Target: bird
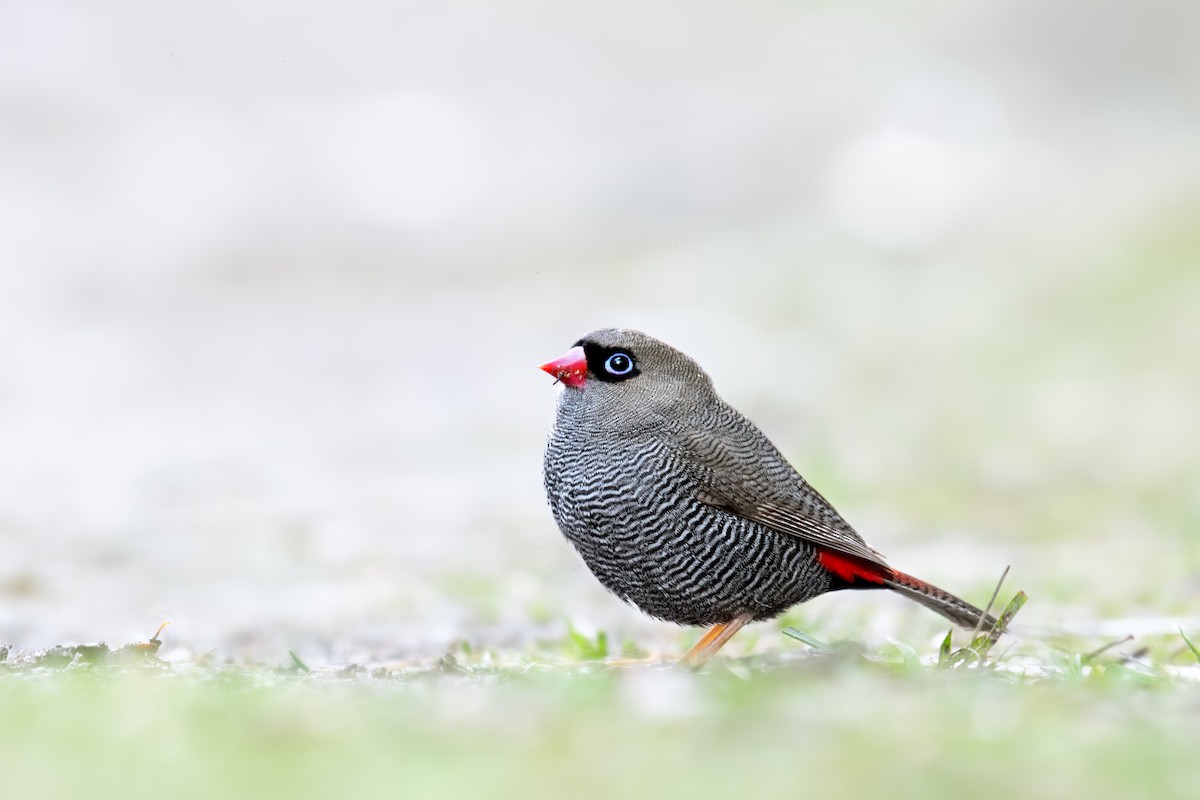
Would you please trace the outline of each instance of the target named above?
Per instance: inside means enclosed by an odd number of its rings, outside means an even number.
[[[690,356],[647,334],[632,329],[603,328],[584,335],[563,355],[539,366],[560,384],[555,419],[544,450],[543,479],[550,510],[561,532],[604,588],[654,618],[707,630],[679,662],[698,669],[747,623],[774,618],[795,605],[835,590],[888,589],[910,598],[960,626],[996,633],[997,619],[955,595],[894,568],[797,471],[756,425],[718,396],[710,377]]]

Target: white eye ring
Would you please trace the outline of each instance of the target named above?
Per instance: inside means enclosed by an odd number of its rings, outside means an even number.
[[[624,353],[616,353],[609,356],[606,360],[604,366],[606,371],[610,374],[616,376],[623,376],[628,374],[634,369],[634,363],[632,358]]]

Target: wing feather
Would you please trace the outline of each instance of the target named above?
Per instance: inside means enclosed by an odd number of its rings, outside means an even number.
[[[696,496],[704,503],[727,511],[786,535],[796,536],[815,545],[886,567],[885,558],[870,546],[838,513],[829,502],[803,479],[759,429],[727,405],[726,414],[714,424],[692,429],[681,437],[685,452],[685,463],[692,466],[696,487]]]

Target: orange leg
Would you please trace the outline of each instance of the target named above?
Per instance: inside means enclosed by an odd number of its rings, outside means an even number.
[[[752,620],[753,614],[745,613],[726,623],[719,623],[712,626],[689,651],[682,656],[678,663],[697,669],[701,667],[731,638],[746,624]]]

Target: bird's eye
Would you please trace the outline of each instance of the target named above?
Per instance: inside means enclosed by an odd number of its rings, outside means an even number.
[[[628,374],[633,370],[634,364],[632,358],[624,353],[615,353],[607,358],[604,364],[605,370],[610,374],[614,376],[623,376]]]

